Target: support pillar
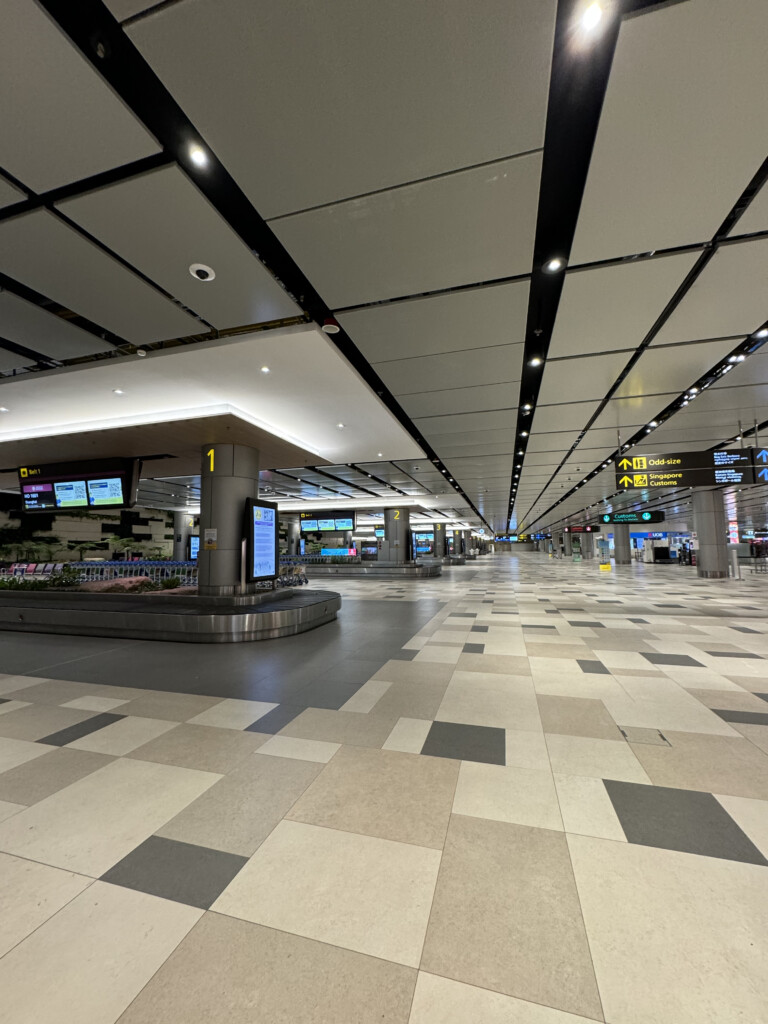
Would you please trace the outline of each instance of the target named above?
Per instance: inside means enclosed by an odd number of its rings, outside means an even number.
[[[572,537],[569,531],[568,533],[564,533],[564,555],[567,557],[571,557],[573,552],[572,551]]]
[[[188,560],[188,541],[191,534],[194,522],[194,518],[191,514],[177,511],[173,513],[173,531],[174,535],[173,550],[173,560],[179,562]]]
[[[631,554],[630,529],[628,524],[613,524],[614,546],[615,565],[624,565],[631,564]]]
[[[443,523],[437,523],[434,527],[434,558],[441,559],[446,556],[446,535],[445,528]]]
[[[404,563],[410,560],[410,534],[409,507],[396,509],[384,509],[384,522],[385,536],[380,555],[381,560],[397,563]]]
[[[594,552],[593,537],[591,533],[583,533],[581,536],[581,548],[582,558],[586,560],[592,559],[594,556]]]
[[[300,522],[298,518],[292,518],[287,519],[287,554],[290,556],[297,556],[300,552]]]
[[[205,596],[227,596],[239,593],[241,564],[241,544],[244,534],[245,500],[258,497],[259,451],[248,446],[233,444],[213,444],[202,447],[201,484],[200,546],[198,564],[198,593]]]
[[[727,531],[726,517],[721,493],[714,490],[693,489],[693,509],[694,527],[698,540],[698,546],[696,551],[697,567],[697,576],[712,579],[726,578],[728,574]]]
[[[344,545],[349,551],[353,546],[353,531],[345,531],[343,539]]]

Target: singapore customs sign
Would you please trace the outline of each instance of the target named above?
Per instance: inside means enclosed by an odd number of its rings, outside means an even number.
[[[765,455],[768,462],[768,452],[759,452],[755,449],[739,449],[675,453],[626,455],[617,460],[616,475],[616,486],[620,489],[662,488],[751,484],[755,482],[756,460]],[[768,469],[765,474],[768,480]]]

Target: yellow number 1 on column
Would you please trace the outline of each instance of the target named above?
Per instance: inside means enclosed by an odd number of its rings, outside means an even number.
[[[210,472],[213,473],[214,471],[214,450],[212,447],[206,454],[210,461]]]

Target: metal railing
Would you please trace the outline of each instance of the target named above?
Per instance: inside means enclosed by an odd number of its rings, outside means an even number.
[[[139,577],[146,578],[156,583],[175,578],[179,578],[179,585],[183,587],[197,587],[197,562],[146,561],[114,561],[50,563],[15,563],[8,568],[0,571],[0,575],[20,577],[24,579],[44,579],[65,569],[76,574],[75,579],[77,583],[96,582]]]

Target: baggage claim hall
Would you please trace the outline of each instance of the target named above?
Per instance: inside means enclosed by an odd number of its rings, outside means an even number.
[[[0,33],[0,1020],[20,1024],[759,1024],[768,1022],[768,117],[767,0],[2,0]]]

